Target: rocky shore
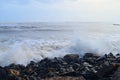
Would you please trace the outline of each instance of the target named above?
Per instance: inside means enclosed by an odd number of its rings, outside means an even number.
[[[106,54],[103,56],[99,56],[95,54],[90,53],[86,53],[82,58],[77,54],[71,54],[65,55],[65,56],[61,58],[62,57],[56,57],[53,59],[46,58],[36,63],[36,62],[31,61],[27,66],[11,64],[11,65],[3,67],[0,67],[0,80],[120,80],[120,54],[114,55],[112,53]]]

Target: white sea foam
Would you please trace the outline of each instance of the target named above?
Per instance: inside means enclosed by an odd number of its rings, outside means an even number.
[[[44,41],[46,40],[17,40],[19,41],[15,41],[13,44],[13,41],[6,42],[2,43],[0,43],[0,57],[1,55],[0,61],[0,65],[4,65],[3,66],[11,64],[11,63],[20,64],[26,65],[27,64],[31,61],[38,61],[46,57],[50,57],[51,58],[55,56],[59,56],[62,54],[56,54],[53,52],[59,50],[67,45],[67,42],[65,41],[55,41],[51,40],[47,41],[48,40]]]
[[[60,25],[56,24],[56,25],[53,26],[49,25],[46,27],[44,26],[45,29],[49,28],[50,29],[54,29],[60,30],[64,29],[67,30],[71,30],[69,31],[53,31],[55,30],[49,31],[29,31],[29,30],[24,32],[25,31],[18,32],[18,30],[14,31],[9,31],[12,29],[8,29],[8,31],[7,32],[2,29],[0,30],[3,32],[0,32],[0,56],[1,56],[0,60],[0,64],[1,66],[5,66],[11,64],[11,63],[27,65],[30,61],[38,61],[46,57],[50,57],[49,58],[64,56],[66,54],[72,53],[79,54],[82,58],[83,54],[88,52],[95,53],[102,55],[107,54],[111,52],[115,54],[120,52],[120,38],[119,36],[120,30],[119,26],[114,26],[110,24],[96,24],[80,23],[78,24],[74,24],[67,25],[69,24]],[[37,29],[41,29],[41,27],[37,27]],[[57,27],[56,27],[57,25],[59,26]],[[32,30],[32,26],[31,29],[29,29]]]

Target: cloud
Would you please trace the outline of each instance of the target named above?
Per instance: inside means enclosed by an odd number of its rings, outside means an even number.
[[[66,1],[77,1],[75,0],[1,0],[0,3],[1,4],[28,4],[34,1],[38,2],[39,3],[43,3],[47,4],[54,3],[60,3]]]
[[[120,21],[120,8],[119,10],[120,5],[120,1],[118,0],[1,0],[0,3],[4,5],[0,5],[0,12],[2,12],[0,16],[1,17],[5,18],[9,17],[10,20],[11,18],[11,16],[17,19],[18,17],[21,20],[39,20],[46,21],[44,20],[53,21],[87,21]],[[3,17],[4,16],[6,17]]]

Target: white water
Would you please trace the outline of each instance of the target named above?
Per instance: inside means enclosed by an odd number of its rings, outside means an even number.
[[[74,53],[80,54],[81,56],[85,53],[88,52],[97,53],[101,55],[106,54],[111,52],[115,54],[120,52],[120,26],[118,25],[114,25],[106,23],[24,23],[20,24],[0,24],[0,64],[1,66],[5,66],[11,64],[11,63],[27,65],[30,61],[38,61],[46,57],[52,58],[55,57],[61,57],[65,55],[65,54]]]

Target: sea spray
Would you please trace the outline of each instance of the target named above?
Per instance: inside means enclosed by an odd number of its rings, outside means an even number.
[[[5,43],[6,44],[2,43],[1,42],[0,54],[1,52],[0,56],[1,54],[0,65],[6,66],[5,65],[13,64],[11,63],[20,64],[26,65],[31,61],[39,61],[44,58],[46,57],[50,57],[50,58],[58,56],[60,54],[55,54],[55,51],[59,50],[67,45],[67,42],[65,40],[63,41],[46,40],[45,40],[41,39],[42,40],[19,40],[13,43],[14,44],[10,44],[6,46],[3,46],[7,44]],[[7,49],[5,51],[5,48],[9,48]],[[8,43],[10,43],[9,41]]]
[[[107,54],[111,52],[115,54],[119,53],[120,51],[120,39],[119,35],[120,31],[120,27],[119,26],[115,26],[111,24],[89,23],[73,23],[75,24],[70,23],[62,24],[63,23],[58,24],[54,23],[53,24],[49,24],[45,23],[44,25],[40,23],[30,24],[29,25],[25,24],[19,25],[21,24],[13,25],[7,25],[0,27],[0,56],[1,56],[0,60],[0,64],[1,66],[5,66],[11,64],[11,63],[27,65],[30,61],[36,61],[36,62],[46,57],[52,58],[57,57],[61,57],[67,54],[79,54],[81,58],[84,54],[85,53],[96,53],[100,55],[102,55]]]

